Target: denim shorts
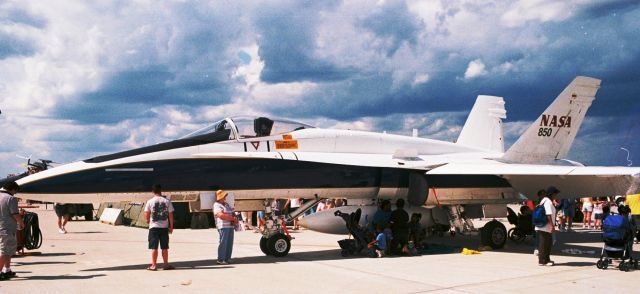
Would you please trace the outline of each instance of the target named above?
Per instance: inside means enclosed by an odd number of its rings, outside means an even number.
[[[0,235],[0,254],[3,255],[7,256],[11,256],[15,254],[17,249],[17,239],[15,234],[11,234],[7,235]]]

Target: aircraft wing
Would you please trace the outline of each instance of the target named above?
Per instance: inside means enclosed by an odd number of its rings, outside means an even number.
[[[522,164],[488,163],[481,164],[461,163],[450,163],[426,172],[427,175],[496,175],[505,179],[517,190],[528,197],[535,197],[537,191],[554,185],[561,191],[560,198],[589,196],[592,197],[600,197],[626,194],[631,185],[640,178],[640,167],[610,167],[588,166],[565,166]]]

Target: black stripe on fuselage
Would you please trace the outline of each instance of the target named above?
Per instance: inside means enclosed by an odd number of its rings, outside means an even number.
[[[162,184],[164,191],[193,191],[214,190],[222,188],[232,190],[255,189],[277,189],[334,188],[387,187],[407,187],[409,170],[341,165],[290,160],[262,159],[184,159],[153,161],[114,165],[105,167],[90,169],[43,179],[23,185],[20,191],[26,193],[102,193],[147,192],[156,183]],[[127,172],[126,169],[154,169],[150,172]],[[107,172],[106,169],[123,171]]]
[[[138,155],[174,149],[194,146],[225,141],[229,139],[232,130],[224,130],[189,138],[181,139],[168,142],[121,152],[100,156],[85,160],[86,163],[100,163],[113,160]],[[245,146],[245,152],[246,150],[246,144]]]
[[[220,189],[241,190],[344,188],[368,188],[372,187],[391,188],[409,188],[409,175],[420,171],[405,169],[356,166],[291,160],[246,158],[248,159],[178,159],[142,162],[114,165],[64,174],[24,184],[21,188],[22,193],[52,193],[59,194],[148,192],[153,184],[160,183],[165,191],[207,191]],[[438,188],[453,187],[511,187],[504,179],[495,176],[427,175],[427,181],[430,187]],[[149,170],[142,173],[136,170]]]

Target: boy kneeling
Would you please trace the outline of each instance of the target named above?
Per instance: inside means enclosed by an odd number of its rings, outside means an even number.
[[[383,225],[380,224],[376,225],[376,238],[368,244],[369,254],[369,256],[373,257],[377,257],[379,258],[383,257],[387,246],[386,245],[386,235],[384,234],[384,230]]]

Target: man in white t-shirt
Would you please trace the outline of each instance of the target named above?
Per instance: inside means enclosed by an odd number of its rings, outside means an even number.
[[[542,227],[535,227],[538,240],[538,261],[539,265],[553,266],[554,262],[550,260],[550,254],[553,242],[552,241],[554,231],[556,226],[555,221],[556,209],[552,200],[560,191],[555,187],[552,186],[547,189],[545,198],[544,196],[539,204],[544,207],[547,218],[547,224]]]
[[[161,185],[155,184],[152,189],[154,197],[147,201],[144,209],[146,221],[149,223],[149,233],[148,235],[149,247],[152,251],[152,264],[146,269],[152,271],[157,271],[158,244],[162,250],[163,266],[163,270],[170,270],[175,268],[168,263],[169,235],[173,232],[174,221],[173,214],[174,208],[170,200],[161,195]]]

